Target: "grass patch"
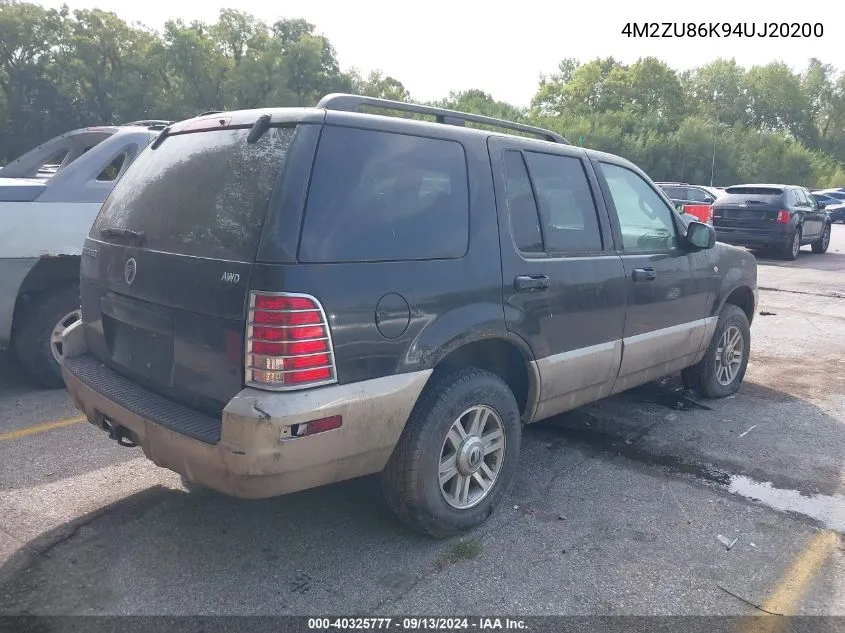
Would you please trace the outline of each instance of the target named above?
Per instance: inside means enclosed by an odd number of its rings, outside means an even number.
[[[481,554],[482,550],[482,546],[480,542],[471,538],[470,540],[462,540],[452,545],[450,549],[439,557],[437,563],[438,568],[442,569],[449,565],[460,562],[473,560]]]

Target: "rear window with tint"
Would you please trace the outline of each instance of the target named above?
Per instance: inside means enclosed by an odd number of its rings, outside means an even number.
[[[725,194],[717,200],[714,204],[721,206],[730,206],[740,204],[787,204],[787,200],[784,200],[785,192],[782,188],[770,187],[736,186],[726,188]]]
[[[683,188],[677,187],[662,186],[661,188],[664,192],[670,199],[685,200],[687,195],[687,190]]]
[[[299,259],[305,262],[360,262],[458,258],[465,254],[468,243],[469,201],[465,152],[458,142],[384,132],[329,126],[323,130],[313,172],[305,214]]]
[[[125,172],[104,204],[91,231],[91,238],[101,239],[100,229],[119,228],[145,233],[144,248],[172,253],[238,261],[252,261],[256,252],[272,191],[294,132],[294,128],[272,128],[254,144],[247,144],[248,129],[210,131],[170,136],[155,150],[145,149]]]
[[[778,196],[783,194],[784,190],[780,188],[766,187],[758,187],[738,186],[736,187],[732,187],[726,188],[725,193],[730,194],[754,195],[767,196]]]

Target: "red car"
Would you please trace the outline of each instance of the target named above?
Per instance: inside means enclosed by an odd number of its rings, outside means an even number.
[[[669,198],[680,212],[692,215],[701,221],[712,225],[712,213],[710,209],[713,202],[723,194],[723,189],[673,182],[658,182],[657,184]]]

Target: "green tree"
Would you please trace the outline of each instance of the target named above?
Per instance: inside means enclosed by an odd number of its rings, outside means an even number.
[[[718,59],[695,70],[685,79],[685,98],[699,114],[730,125],[746,125],[749,121],[749,98],[745,81],[746,71],[733,60]]]
[[[782,63],[772,63],[765,66],[754,66],[744,77],[749,100],[750,123],[759,129],[773,131],[784,131],[799,139],[806,131],[809,123],[810,101],[809,95],[802,89],[801,80],[788,66]]]
[[[352,68],[348,75],[351,85],[351,89],[355,94],[398,101],[410,101],[410,93],[399,80],[391,76],[385,76],[380,70],[371,71],[365,79],[356,68]]]

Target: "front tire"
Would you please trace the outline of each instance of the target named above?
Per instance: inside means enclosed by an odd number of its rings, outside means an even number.
[[[451,536],[478,525],[488,518],[512,481],[517,466],[521,439],[521,424],[519,408],[510,387],[494,374],[477,368],[467,368],[440,374],[436,373],[417,403],[382,475],[382,488],[388,504],[399,519],[417,531],[438,538]]]
[[[750,327],[745,312],[736,305],[726,304],[721,311],[717,325],[704,357],[698,364],[683,370],[682,376],[685,386],[696,390],[706,397],[714,399],[726,397],[735,393],[741,386],[747,367],[750,349]]]
[[[818,240],[812,243],[811,247],[814,254],[824,254],[828,249],[830,241],[832,227],[828,222],[825,227],[821,236]]]
[[[61,343],[61,331],[81,318],[79,291],[79,284],[68,284],[41,292],[17,315],[12,345],[16,356],[23,369],[36,381],[47,388],[59,388],[64,386],[60,366],[62,352]]]

